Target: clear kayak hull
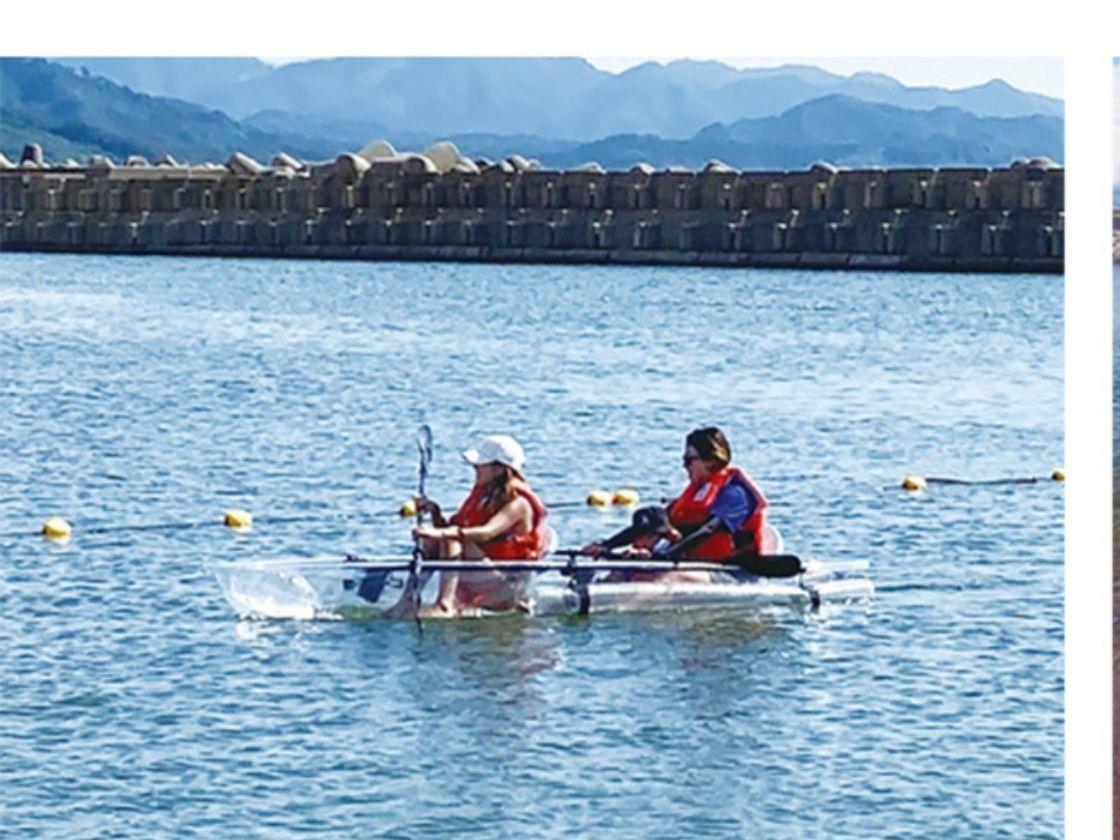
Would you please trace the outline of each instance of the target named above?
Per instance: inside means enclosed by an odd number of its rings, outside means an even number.
[[[832,563],[809,561],[803,574],[788,578],[763,578],[719,573],[701,575],[701,580],[676,580],[671,576],[639,582],[601,573],[574,576],[557,571],[527,572],[477,571],[455,572],[463,591],[483,593],[481,600],[504,604],[500,611],[466,603],[453,617],[474,617],[499,614],[562,615],[726,608],[811,609],[823,603],[866,600],[874,594],[874,586],[867,576],[867,561]],[[306,620],[361,618],[414,618],[414,605],[409,572],[398,567],[390,570],[343,564],[337,560],[296,559],[212,565],[223,595],[240,617],[251,618]],[[442,571],[424,571],[419,578],[421,607],[430,607],[438,596]]]

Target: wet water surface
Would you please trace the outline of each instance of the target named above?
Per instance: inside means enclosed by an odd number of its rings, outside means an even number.
[[[904,473],[970,478],[1047,475],[1062,462],[1062,279],[1052,277],[631,268],[338,263],[3,255],[0,273],[0,824],[15,836],[419,836],[446,830],[492,837],[610,832],[618,836],[1043,837],[1062,832],[1063,499],[1060,483],[896,490]],[[466,495],[470,474],[455,454],[482,433],[513,432],[529,452],[528,477],[549,503],[563,544],[575,545],[621,526],[625,513],[591,511],[579,504],[590,488],[637,487],[648,500],[680,490],[683,435],[698,424],[723,426],[741,463],[764,487],[791,550],[827,558],[868,558],[879,591],[872,605],[775,618],[743,611],[434,623],[421,637],[409,622],[238,622],[204,563],[293,554],[406,552],[409,535],[395,508],[415,488],[414,430],[430,422],[437,441],[429,492],[449,507]],[[28,535],[55,512],[74,522],[75,538],[61,549]],[[234,537],[217,523],[235,505],[258,516],[252,533]]]

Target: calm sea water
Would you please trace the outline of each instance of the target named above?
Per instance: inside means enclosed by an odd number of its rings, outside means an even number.
[[[905,473],[980,479],[1045,475],[1062,463],[1062,279],[1053,277],[631,268],[337,263],[3,255],[0,273],[0,823],[12,837],[423,836],[447,830],[486,837],[604,834],[629,837],[1059,837],[1063,803],[1063,496],[1061,484],[933,488],[916,496],[895,489]],[[872,604],[774,620],[739,611],[563,620],[510,618],[430,624],[423,637],[405,622],[238,622],[203,564],[242,557],[407,550],[409,533],[394,511],[416,482],[412,433],[425,420],[436,432],[432,495],[452,506],[467,492],[470,475],[455,453],[485,432],[514,432],[528,449],[530,479],[550,502],[563,543],[575,544],[618,528],[624,517],[576,506],[590,488],[638,487],[648,499],[681,489],[683,434],[700,423],[724,426],[740,462],[766,489],[791,550],[828,558],[868,558],[880,592]],[[55,512],[74,521],[75,540],[58,549],[29,534]],[[259,517],[252,535],[236,538],[215,523],[233,505]]]

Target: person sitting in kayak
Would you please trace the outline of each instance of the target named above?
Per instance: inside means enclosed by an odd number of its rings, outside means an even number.
[[[600,556],[611,549],[628,546],[627,556],[722,563],[733,557],[764,554],[776,550],[776,532],[767,522],[767,501],[752,479],[731,463],[731,448],[724,433],[715,426],[693,430],[686,438],[683,463],[690,482],[683,492],[664,509],[648,508],[637,511],[630,527],[606,540],[584,547],[583,552],[591,556]],[[676,580],[682,573],[673,573]]]
[[[418,509],[431,515],[432,522],[413,529],[425,559],[495,560],[539,560],[549,548],[550,530],[546,524],[547,510],[522,476],[526,456],[517,441],[507,434],[486,437],[477,448],[464,451],[461,457],[475,469],[475,485],[456,513],[449,518],[444,517],[439,505],[428,499],[419,500]],[[506,575],[489,575],[483,572],[444,573],[441,578],[439,595],[435,604],[423,612],[429,616],[453,615],[464,609],[510,610],[518,606],[519,586]]]

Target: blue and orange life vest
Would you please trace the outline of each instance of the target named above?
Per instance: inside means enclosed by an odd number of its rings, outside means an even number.
[[[686,536],[710,520],[714,506],[721,491],[730,481],[742,486],[754,503],[753,511],[742,524],[737,535],[722,528],[693,547],[688,553],[690,559],[718,561],[728,558],[739,552],[752,550],[759,555],[771,550],[767,543],[771,531],[767,522],[767,502],[762,493],[750,478],[738,468],[730,465],[717,471],[701,482],[691,482],[677,499],[669,505],[668,511],[671,524]]]
[[[526,499],[532,508],[533,514],[532,526],[529,531],[521,533],[510,531],[484,543],[479,543],[478,548],[489,558],[495,560],[535,560],[543,556],[549,547],[550,535],[546,521],[547,509],[523,480],[515,476],[511,481],[510,488],[515,495]],[[487,523],[499,510],[485,504],[484,498],[485,488],[476,485],[450,521],[462,527],[474,527]]]

